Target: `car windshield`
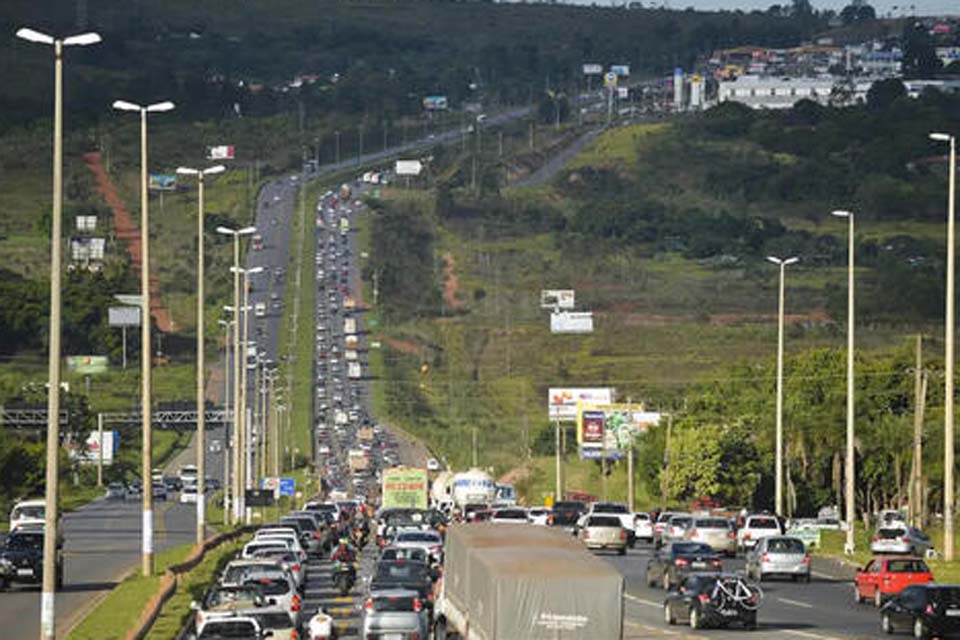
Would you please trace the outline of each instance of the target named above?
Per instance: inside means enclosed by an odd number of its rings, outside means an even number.
[[[613,516],[594,516],[589,519],[587,526],[590,527],[611,527],[620,528],[622,525],[621,521],[617,518]]]
[[[392,548],[388,549],[385,549],[381,558],[383,560],[409,560],[426,561],[426,552],[420,548]]]
[[[929,569],[925,563],[921,560],[889,560],[887,567],[887,571],[894,573],[929,573]]]
[[[29,534],[20,533],[9,536],[5,545],[11,549],[42,549],[44,537],[43,534],[37,534],[33,533]]]
[[[722,529],[729,530],[731,527],[729,521],[721,518],[709,518],[705,519],[697,519],[694,524],[694,527],[706,529]]]
[[[960,607],[960,587],[952,586],[938,586],[929,588],[930,599],[942,605],[949,606],[953,608]]]
[[[593,511],[596,513],[607,513],[624,514],[629,513],[625,505],[606,503],[598,503],[594,505]]]
[[[260,588],[263,594],[269,596],[282,595],[288,593],[290,589],[290,585],[286,578],[274,578],[262,577],[246,581],[244,586],[256,586]]]
[[[206,600],[205,604],[206,608],[212,608],[239,601],[253,601],[257,599],[259,592],[257,588],[252,586],[245,586],[240,588],[222,588],[211,591]]]
[[[778,529],[779,527],[776,519],[772,518],[751,518],[746,528],[757,529]]]
[[[392,595],[390,596],[381,596],[372,598],[372,608],[374,611],[387,612],[412,612],[417,610],[415,604],[417,597],[413,595]]]
[[[805,553],[805,548],[803,542],[797,539],[781,538],[767,540],[767,551],[773,553],[781,553],[800,554]]]
[[[440,535],[428,532],[401,532],[397,537],[397,542],[425,542],[438,544],[441,542]]]
[[[425,578],[426,573],[425,567],[420,564],[408,563],[380,563],[377,567],[377,578],[385,579],[418,580]]]
[[[671,518],[669,522],[671,526],[688,527],[691,523],[693,518],[682,516],[676,516]]]
[[[688,555],[710,553],[714,552],[709,545],[699,543],[674,543],[672,547],[674,555]]]
[[[14,508],[12,515],[12,519],[16,520],[23,519],[43,519],[45,514],[45,508],[41,505],[37,505],[35,506],[31,505],[29,506],[22,506]]]
[[[242,565],[238,566],[230,566],[223,575],[223,583],[236,584],[259,578],[279,578],[285,575],[282,569],[259,565]]]
[[[519,519],[524,520],[527,518],[527,514],[523,510],[503,509],[495,512],[494,517],[501,519]]]
[[[561,511],[581,511],[583,508],[583,504],[579,502],[563,501],[554,504],[553,508],[554,512]]]
[[[877,537],[885,539],[892,539],[899,538],[906,535],[906,530],[902,528],[886,528],[880,529],[877,533]]]
[[[235,640],[239,639],[248,640],[257,640],[259,636],[254,625],[251,622],[238,620],[232,621],[220,621],[208,622],[204,627],[203,632],[199,635],[198,640],[215,640],[228,639]]]

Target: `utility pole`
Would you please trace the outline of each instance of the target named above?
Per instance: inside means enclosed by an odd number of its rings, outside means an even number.
[[[475,469],[478,465],[478,460],[477,437],[477,428],[473,426],[472,431],[472,465]]]
[[[628,491],[627,501],[628,503],[628,508],[632,513],[635,509],[635,497],[634,474],[634,445],[632,437],[627,450],[627,469]]]
[[[779,308],[778,319],[777,374],[776,399],[775,470],[775,513],[781,516],[783,512],[783,368],[784,346],[784,299],[785,267],[798,261],[796,257],[784,259],[768,256],[769,261],[779,266],[779,289],[778,304]],[[853,523],[848,523],[848,528],[852,526]]]
[[[555,461],[556,473],[555,502],[563,500],[562,464],[561,455],[560,430],[560,421],[558,417],[555,422]]]
[[[97,486],[102,488],[103,482],[103,460],[104,456],[103,451],[104,444],[103,435],[103,417],[102,413],[97,413],[98,435],[98,455],[97,478]]]
[[[922,350],[922,335],[917,334],[916,340],[915,389],[915,402],[913,444],[913,462],[911,470],[910,493],[910,516],[914,526],[920,528],[922,527],[922,503],[923,499],[922,490],[922,442],[927,378],[926,373],[923,369]]]
[[[667,497],[669,490],[670,473],[671,463],[670,457],[671,453],[672,421],[672,413],[667,414],[667,426],[664,451],[664,466],[661,485],[661,510],[665,509],[667,505]]]

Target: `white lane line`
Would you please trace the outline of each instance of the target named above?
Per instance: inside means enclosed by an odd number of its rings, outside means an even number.
[[[836,636],[830,636],[797,630],[792,630],[784,629],[779,632],[806,638],[810,638],[816,640],[842,640]]]
[[[624,598],[630,601],[652,607],[659,608],[663,607],[662,603],[652,601],[639,598],[628,593],[624,593]]]
[[[838,578],[834,575],[829,574],[817,571],[811,571],[811,575],[815,577],[835,582],[850,582],[850,580],[845,580]]]
[[[813,605],[808,603],[803,602],[789,599],[785,598],[776,598],[780,602],[786,604],[803,608],[813,608]]]

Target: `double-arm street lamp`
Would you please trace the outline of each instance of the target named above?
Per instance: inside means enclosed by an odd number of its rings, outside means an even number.
[[[54,111],[52,209],[48,372],[48,390],[45,495],[45,531],[43,551],[43,573],[41,593],[41,640],[53,640],[55,636],[56,542],[57,538],[59,458],[59,411],[61,336],[61,293],[62,213],[63,191],[62,179],[63,97],[63,48],[70,46],[86,46],[101,42],[100,34],[91,32],[60,38],[28,28],[20,28],[16,33],[17,37],[32,43],[53,46],[55,64],[54,81]]]
[[[776,421],[775,450],[775,513],[780,516],[783,512],[783,362],[784,340],[784,291],[785,267],[800,261],[798,257],[784,259],[768,256],[769,261],[779,266],[780,275],[779,280],[778,342],[777,361]]]

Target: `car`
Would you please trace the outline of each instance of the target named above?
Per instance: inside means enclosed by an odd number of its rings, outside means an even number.
[[[552,510],[548,507],[532,507],[527,510],[527,513],[530,523],[539,526],[548,526],[550,518],[552,514]]]
[[[126,498],[126,489],[122,482],[113,482],[109,483],[106,491],[105,498],[109,500],[121,500]]]
[[[787,536],[768,536],[760,540],[746,556],[746,576],[761,582],[768,576],[773,575],[790,576],[794,581],[801,580],[810,582],[810,557],[801,539]]]
[[[10,531],[14,531],[22,527],[27,527],[37,525],[41,525],[45,524],[46,503],[45,499],[31,499],[29,500],[21,500],[15,504],[10,513]]]
[[[389,589],[372,593],[364,602],[361,640],[378,640],[382,638],[427,638],[429,634],[429,619],[427,610],[417,591],[405,589]]]
[[[661,535],[662,543],[667,543],[686,539],[688,533],[692,527],[693,521],[693,516],[689,514],[675,514],[669,520]]]
[[[259,587],[253,583],[244,585],[226,586],[216,585],[207,591],[201,602],[192,601],[189,608],[195,612],[195,623],[199,628],[208,620],[216,618],[218,614],[235,613],[244,610],[248,610],[264,606],[266,601]]]
[[[127,498],[138,498],[142,496],[143,488],[142,482],[138,479],[129,482],[126,488]]]
[[[562,527],[572,532],[581,516],[587,510],[585,503],[578,501],[558,501],[553,504],[551,517],[550,526],[555,526]]]
[[[670,519],[676,513],[668,511],[663,511],[658,515],[654,525],[654,529],[653,533],[654,539],[653,541],[656,548],[658,548],[664,544],[663,534],[666,529]]]
[[[737,536],[729,519],[718,517],[693,517],[691,526],[686,530],[685,539],[708,544],[716,551],[731,556],[735,556],[737,551]]]
[[[626,530],[628,546],[632,547],[635,545],[634,516],[630,511],[625,504],[613,502],[595,502],[591,504],[585,516],[600,515],[609,515],[617,517],[621,522],[621,526]]]
[[[431,458],[427,460],[427,471],[440,471],[441,467],[440,462],[435,458]]]
[[[261,559],[271,560],[280,564],[281,567],[289,571],[298,585],[303,585],[306,577],[306,565],[300,561],[297,555],[286,546],[276,546],[268,545],[251,550],[247,557],[252,560]]]
[[[398,589],[408,589],[416,592],[425,606],[432,609],[433,580],[429,568],[421,563],[401,560],[381,561],[376,564],[373,574],[369,582],[369,590],[371,594],[387,590]]]
[[[400,548],[407,547],[416,547],[424,549],[430,557],[436,560],[440,560],[443,552],[443,538],[438,532],[430,530],[408,530],[404,531],[400,530],[395,539],[393,545]]]
[[[43,551],[45,534],[41,525],[21,525],[8,534],[0,547],[0,590],[4,590],[13,583],[41,584],[43,579]],[[55,551],[55,581],[57,588],[62,588],[64,574],[63,551],[63,538],[58,533]]]
[[[880,527],[873,536],[871,542],[871,552],[875,554],[903,554],[913,556],[924,556],[928,550],[932,548],[932,542],[926,534],[917,528],[908,526],[897,526],[893,527]]]
[[[708,571],[719,571],[723,568],[720,556],[707,545],[703,543],[680,541],[665,544],[653,554],[647,563],[645,579],[647,586],[652,587],[660,585],[667,591],[678,585],[683,577],[690,573]]]
[[[168,493],[166,484],[162,481],[152,481],[152,497],[156,500],[166,501]]]
[[[179,498],[179,502],[182,504],[195,504],[197,501],[198,494],[196,485],[191,483],[183,485]]]
[[[879,608],[883,602],[911,585],[928,583],[934,580],[933,574],[922,559],[914,557],[900,557],[880,556],[872,559],[862,568],[857,571],[854,581],[854,601],[858,603],[870,600]]]
[[[614,550],[620,555],[625,555],[628,543],[628,535],[619,518],[614,515],[587,515],[579,526],[578,537],[589,550]]]
[[[654,538],[653,527],[654,523],[649,513],[639,512],[634,515],[634,535],[636,540],[641,540],[647,543],[652,543]]]
[[[684,577],[677,589],[669,594],[664,601],[664,619],[670,626],[686,621],[692,629],[701,629],[709,627],[726,627],[733,623],[737,623],[747,630],[757,629],[757,612],[762,603],[762,594],[759,589],[733,574],[711,573],[694,573]]]
[[[235,616],[227,618],[212,619],[197,628],[197,634],[191,637],[195,640],[222,640],[226,638],[233,638],[247,640],[255,640],[266,637],[258,623],[254,618],[247,616]]]
[[[492,515],[490,521],[494,523],[507,523],[526,524],[530,522],[528,514],[526,509],[518,507],[507,507],[494,510]]]
[[[382,560],[384,561],[403,560],[413,562],[419,562],[425,565],[429,565],[429,556],[424,548],[414,547],[403,547],[389,546],[382,549],[378,561]]]
[[[881,627],[885,633],[891,634],[901,629],[911,631],[914,638],[942,637],[948,634],[955,634],[960,631],[960,585],[930,583],[922,585],[911,585],[889,600],[881,609]]]
[[[747,551],[756,545],[757,541],[764,537],[783,534],[782,528],[778,519],[772,515],[750,515],[745,519],[744,524],[737,532],[737,545],[740,550]]]

